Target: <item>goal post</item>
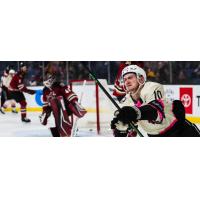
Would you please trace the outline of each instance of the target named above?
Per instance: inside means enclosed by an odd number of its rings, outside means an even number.
[[[105,94],[103,92],[96,83],[95,81],[91,80],[86,80],[86,84],[83,89],[83,87],[82,87],[84,80],[74,80],[70,81],[70,86],[73,91],[80,97],[81,92],[83,92],[82,106],[86,108],[87,112],[87,114],[82,118],[78,120],[78,125],[77,125],[80,130],[95,131],[100,135],[111,134],[110,125],[110,121],[112,120],[114,111],[116,110]],[[104,78],[99,80],[109,93],[110,91],[107,82]]]

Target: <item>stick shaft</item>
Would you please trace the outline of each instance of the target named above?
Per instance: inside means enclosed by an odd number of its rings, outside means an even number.
[[[91,77],[98,85],[103,91],[105,94],[115,106],[118,110],[122,109],[120,107],[108,92],[100,82],[91,70],[86,66],[84,66],[87,70],[89,73]],[[140,137],[144,137],[142,134],[133,123],[131,123],[129,124],[131,128],[137,132]]]

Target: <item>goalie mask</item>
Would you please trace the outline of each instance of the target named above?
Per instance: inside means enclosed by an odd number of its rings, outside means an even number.
[[[44,86],[48,87],[46,88],[51,88],[53,84],[53,82],[54,84],[56,79],[55,76],[51,75],[48,75],[46,80],[43,82]]]
[[[126,74],[131,73],[137,74],[136,75],[137,79],[140,80],[138,79],[142,76],[144,78],[144,82],[146,82],[147,78],[146,77],[146,73],[143,69],[136,65],[130,65],[126,67],[122,70],[122,76],[123,78]]]

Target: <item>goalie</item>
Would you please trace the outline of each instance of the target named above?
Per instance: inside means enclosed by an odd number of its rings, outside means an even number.
[[[47,68],[46,75],[46,81],[44,81],[43,98],[43,111],[40,117],[40,120],[42,125],[46,125],[49,118],[52,112],[55,122],[55,127],[50,128],[53,137],[70,137],[71,135],[72,128],[73,126],[72,115],[74,115],[80,118],[84,116],[86,114],[86,110],[78,103],[78,98],[76,94],[72,91],[70,90],[68,86],[64,85],[57,81],[56,76],[56,71],[55,66],[51,65],[50,64]]]
[[[139,127],[140,127],[147,132],[148,136],[153,137],[169,136],[184,137],[191,137],[200,136],[200,132],[196,126],[192,123],[185,119],[185,110],[183,105],[181,101],[177,100],[173,101],[172,103],[167,101],[164,94],[164,89],[162,85],[158,83],[154,82],[146,82],[146,74],[143,69],[136,65],[131,65],[126,67],[122,71],[122,75],[125,88],[127,93],[125,97],[121,100],[122,104],[122,108],[116,112],[115,117],[111,123],[111,127],[114,132],[114,136],[123,137],[130,136],[134,136],[137,134],[129,128],[128,124],[132,122]]]

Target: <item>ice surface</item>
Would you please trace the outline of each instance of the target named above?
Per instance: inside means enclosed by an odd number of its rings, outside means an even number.
[[[16,114],[8,112],[7,111],[5,115],[1,114],[0,115],[0,137],[7,137],[11,136],[18,137],[52,137],[52,136],[49,130],[49,127],[54,127],[54,122],[53,117],[50,117],[47,126],[44,126],[40,124],[39,117],[40,113],[38,112],[29,112],[27,113],[27,117],[31,119],[31,123],[27,123],[21,122],[21,118],[20,113]],[[79,129],[77,133],[77,137],[112,137],[112,131],[108,129],[103,129],[100,134],[97,134],[96,129],[94,128],[86,127],[88,128],[83,128]],[[200,124],[196,125],[200,128]],[[146,134],[143,135],[146,136]]]
[[[39,117],[40,113],[38,112],[28,112],[26,117],[31,119],[31,123],[27,123],[21,122],[21,118],[20,113],[16,114],[8,112],[7,111],[5,115],[1,114],[0,115],[0,137],[6,137],[10,136],[19,137],[52,137],[52,136],[49,130],[49,127],[54,127],[54,121],[53,117],[50,117],[48,121],[48,125],[44,126],[40,124]],[[85,137],[106,136],[112,136],[108,130],[109,134],[105,133],[108,131],[104,130],[106,132],[98,135],[95,129],[86,128],[84,129],[78,130],[77,135],[77,137]]]

